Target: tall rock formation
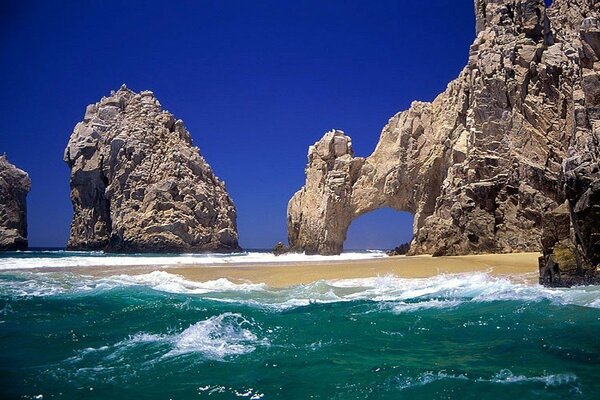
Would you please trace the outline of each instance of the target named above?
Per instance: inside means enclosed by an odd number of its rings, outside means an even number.
[[[197,148],[193,147],[191,138],[182,121],[163,109],[151,91],[134,93],[123,85],[118,91],[87,107],[83,121],[77,124],[66,148],[64,158],[71,170],[71,197],[74,211],[68,248],[91,250],[102,249],[113,252],[174,252],[235,251],[239,250],[235,207],[222,182],[215,175]]]
[[[393,116],[383,130],[374,152],[368,158],[354,157],[350,138],[339,131],[329,132],[309,149],[305,186],[293,196],[288,205],[288,234],[291,247],[308,253],[335,254],[341,252],[348,227],[354,218],[377,208],[386,207],[414,213],[414,225],[410,254],[452,255],[491,252],[539,251],[543,217],[568,199],[584,246],[598,250],[598,209],[597,192],[600,88],[598,0],[556,0],[547,10],[542,0],[475,0],[477,36],[469,51],[468,63],[457,78],[432,103],[414,102],[409,109]]]
[[[26,250],[28,246],[27,233],[27,216],[26,197],[31,188],[31,182],[28,174],[9,163],[5,155],[0,156],[0,251],[5,251]]]
[[[543,255],[540,259],[540,283],[561,286],[582,283],[591,283],[600,284],[600,32],[600,1],[584,1],[574,2],[558,1],[553,7],[553,22],[564,30],[576,49],[579,60],[578,82],[574,89],[572,110],[573,114],[569,132],[571,136],[566,158],[563,164],[563,175],[566,204],[546,214],[542,241],[543,247]]]

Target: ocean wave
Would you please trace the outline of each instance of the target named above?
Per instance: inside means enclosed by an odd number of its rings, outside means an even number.
[[[137,275],[119,275],[101,279],[103,284],[112,287],[132,285],[140,285],[149,287],[155,290],[172,293],[191,294],[201,294],[217,292],[252,291],[258,291],[265,290],[267,286],[261,283],[257,284],[249,283],[234,283],[225,278],[221,278],[203,282],[199,282],[188,280],[178,275],[169,273],[164,271],[154,271],[150,273]]]
[[[78,351],[76,355],[65,361],[76,364],[90,357],[100,358],[106,361],[112,361],[116,359],[124,359],[126,352],[137,346],[151,344],[163,345],[164,350],[157,349],[155,353],[159,359],[163,359],[192,353],[199,354],[205,359],[222,360],[229,356],[243,355],[254,351],[259,346],[270,346],[267,338],[260,339],[251,329],[259,329],[256,323],[237,313],[228,312],[199,321],[178,333],[159,334],[144,332],[139,332],[111,345],[107,345],[95,348],[85,348]]]
[[[214,301],[237,303],[279,310],[308,306],[312,304],[367,300],[379,303],[382,308],[398,313],[412,312],[430,309],[453,309],[465,303],[481,303],[499,301],[511,301],[530,302],[548,301],[557,305],[574,305],[600,309],[600,286],[564,288],[547,288],[520,278],[497,277],[481,272],[440,275],[428,278],[400,278],[393,276],[353,279],[325,280],[280,289],[272,288],[263,283],[232,282],[224,278],[202,282],[188,280],[181,276],[164,271],[155,271],[150,273],[135,275],[119,275],[101,278],[84,277],[68,274],[46,274],[21,272],[15,275],[0,275],[0,295],[11,296],[46,296],[68,294],[92,293],[127,287],[143,287],[162,292],[199,296]]]
[[[73,252],[57,251],[17,252],[3,255],[0,259],[0,270],[10,270],[44,268],[86,267],[101,266],[150,266],[213,265],[262,264],[334,261],[343,261],[369,259],[387,257],[386,252],[375,250],[366,251],[351,251],[332,256],[306,255],[302,253],[290,253],[277,256],[268,252],[249,252],[221,254],[217,253],[197,254],[158,254],[154,255],[142,254],[107,254],[100,252]]]
[[[249,329],[255,325],[238,313],[226,313],[195,323],[180,333],[170,338],[173,348],[165,357],[175,356],[188,353],[201,353],[209,358],[221,360],[228,356],[246,354],[255,350],[257,345],[261,345],[268,346],[268,339],[260,339]]]
[[[184,294],[203,294],[219,292],[247,292],[265,290],[266,285],[249,283],[234,283],[224,278],[202,282],[191,281],[180,276],[162,271],[154,271],[149,273],[137,275],[119,275],[102,278],[96,278],[67,274],[51,274],[21,273],[13,277],[0,276],[0,295],[5,295],[17,297],[40,297],[57,295],[104,291],[129,286],[141,286],[164,292]]]
[[[475,272],[471,273],[443,274],[428,278],[400,278],[393,276],[388,276],[369,278],[334,280],[327,283],[334,288],[351,289],[356,291],[343,297],[347,299],[366,299],[383,302],[398,302],[393,310],[400,312],[409,311],[419,308],[450,308],[466,302],[521,301],[530,302],[547,300],[557,304],[565,305],[570,304],[596,308],[600,308],[600,286],[596,286],[565,288],[547,288],[538,284],[533,284],[520,277],[496,277],[484,272]]]

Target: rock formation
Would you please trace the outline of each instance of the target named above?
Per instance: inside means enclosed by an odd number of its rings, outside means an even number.
[[[309,253],[334,254],[341,252],[348,227],[354,218],[377,208],[386,207],[414,213],[413,237],[409,254],[451,255],[493,252],[540,251],[543,217],[567,200],[580,246],[591,264],[597,265],[600,235],[598,165],[600,82],[599,0],[556,0],[547,10],[543,0],[475,0],[477,36],[469,51],[469,62],[457,78],[432,103],[414,102],[409,109],[393,116],[384,128],[374,152],[368,158],[354,157],[350,138],[339,131],[329,132],[309,149],[305,186],[293,196],[288,205],[288,234],[291,248]]]
[[[163,110],[151,91],[134,93],[123,85],[118,91],[87,107],[83,121],[77,124],[65,150],[64,159],[71,169],[71,197],[74,211],[68,248],[90,250],[102,249],[113,252],[172,252],[235,251],[239,250],[235,207],[222,182],[214,174],[210,167],[192,144],[191,137],[181,120],[176,120],[171,113]]]
[[[28,246],[27,231],[26,197],[31,188],[31,182],[28,174],[9,163],[5,155],[0,156],[0,251],[5,251],[26,250]]]
[[[573,94],[572,117],[569,133],[570,140],[566,158],[563,163],[563,175],[566,204],[554,210],[546,215],[542,241],[543,255],[540,259],[540,282],[549,285],[568,285],[576,283],[591,283],[600,284],[600,107],[600,0],[583,2],[556,2],[555,9],[556,25],[562,27],[574,44],[579,60],[578,81]]]

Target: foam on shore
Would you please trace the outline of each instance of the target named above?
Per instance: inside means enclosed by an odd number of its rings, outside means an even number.
[[[243,264],[271,264],[338,261],[364,260],[387,257],[385,252],[377,250],[366,250],[364,251],[351,251],[332,256],[308,255],[301,253],[291,253],[277,256],[269,252],[247,252],[224,254],[215,253],[197,254],[111,254],[100,252],[43,251],[30,251],[6,253],[0,257],[0,270],[28,269],[41,268],[61,268],[107,266],[179,266],[190,265],[217,266]]]

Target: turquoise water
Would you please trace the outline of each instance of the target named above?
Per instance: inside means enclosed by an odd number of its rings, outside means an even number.
[[[412,280],[387,277],[323,282],[276,290],[260,284],[235,284],[223,279],[196,284],[164,271],[137,276],[120,275],[101,279],[50,272],[4,271],[0,275],[0,398],[49,399],[387,399],[596,399],[600,390],[600,287],[561,289],[546,289],[523,281],[492,277],[482,272]]]

